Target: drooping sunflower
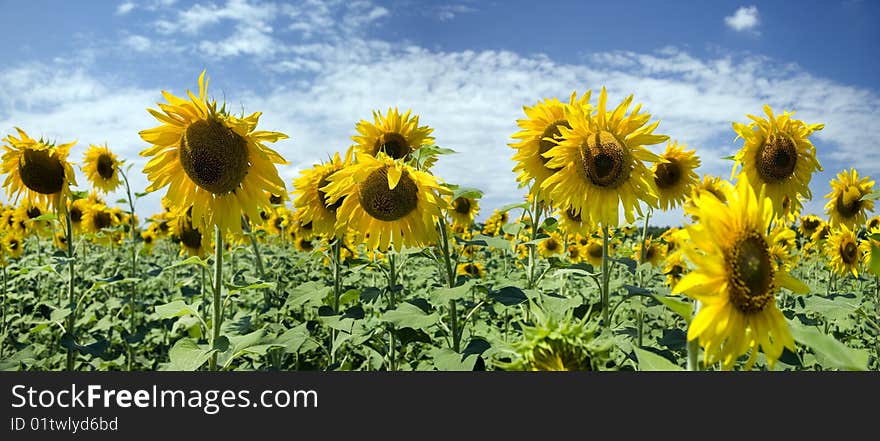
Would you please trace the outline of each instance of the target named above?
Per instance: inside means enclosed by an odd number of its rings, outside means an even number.
[[[31,138],[21,129],[16,127],[19,137],[8,135],[3,140],[4,152],[0,169],[6,176],[3,185],[9,197],[15,204],[22,195],[26,201],[37,204],[46,205],[51,209],[59,210],[66,208],[60,203],[70,197],[70,184],[76,185],[75,175],[73,167],[67,160],[70,148],[74,146],[76,142],[59,145]]]
[[[660,121],[647,125],[650,115],[639,112],[641,106],[636,106],[632,113],[625,115],[632,101],[632,94],[611,112],[606,109],[607,94],[604,86],[599,97],[595,116],[579,106],[566,106],[566,119],[572,127],[559,126],[563,139],[544,155],[550,158],[547,167],[560,169],[541,183],[541,191],[546,191],[552,204],[557,207],[567,209],[572,207],[593,224],[600,224],[605,227],[618,225],[618,215],[621,204],[627,222],[634,222],[633,210],[642,215],[641,200],[656,208],[657,198],[653,175],[642,161],[661,162],[660,158],[643,147],[668,140],[668,136],[652,134]]]
[[[441,210],[446,207],[442,196],[448,194],[449,190],[439,184],[434,176],[411,167],[384,154],[374,157],[364,153],[358,153],[355,165],[341,169],[330,176],[328,185],[322,188],[327,195],[327,204],[343,201],[337,210],[336,230],[338,235],[352,229],[357,242],[364,241],[369,249],[387,250],[391,244],[397,249],[404,247],[416,247],[431,243],[436,237],[435,220],[441,216]]]
[[[832,226],[845,225],[853,230],[866,222],[866,213],[874,210],[874,200],[862,198],[871,193],[875,182],[868,177],[860,178],[858,173],[854,168],[849,171],[841,171],[836,178],[830,181],[832,191],[824,197],[829,200],[824,207]]]
[[[323,189],[329,182],[328,178],[351,163],[351,149],[346,154],[343,161],[337,151],[329,162],[314,165],[313,167],[302,171],[301,176],[294,180],[294,206],[300,214],[300,218],[303,222],[311,224],[315,233],[332,237],[335,231],[336,213],[344,199],[340,199],[330,205],[327,200],[327,195]]]
[[[635,259],[640,263],[648,263],[655,267],[660,267],[666,256],[666,247],[661,246],[658,242],[654,241],[651,237],[645,239],[644,246],[641,242],[636,244],[633,250]]]
[[[212,235],[206,232],[206,227],[204,224],[200,225],[191,217],[192,209],[187,209],[186,211],[179,214],[171,224],[171,234],[180,244],[181,249],[180,254],[186,253],[191,256],[205,257],[211,250],[212,242]]]
[[[863,260],[864,253],[870,253],[870,244],[866,241],[859,241],[853,231],[849,229],[846,225],[841,225],[836,231],[832,232],[825,246],[825,253],[829,260],[829,264],[832,270],[837,274],[843,276],[850,274],[857,278]]]
[[[460,263],[456,270],[456,274],[472,278],[482,278],[484,275],[484,267],[482,263],[476,262],[470,262],[466,263]]]
[[[531,107],[522,107],[527,118],[516,120],[520,130],[511,137],[519,141],[509,145],[517,151],[511,158],[518,163],[513,168],[521,188],[532,182],[530,195],[534,196],[545,179],[560,169],[546,166],[549,159],[545,154],[551,149],[555,147],[562,138],[560,127],[572,128],[565,115],[565,105],[556,98],[551,98],[539,102]],[[568,104],[590,110],[589,100],[592,91],[588,91],[579,99],[576,92],[571,93]]]
[[[580,212],[573,207],[570,207],[565,210],[557,210],[554,215],[558,222],[561,231],[567,234],[587,234],[591,227],[589,223],[582,217]]]
[[[800,218],[799,230],[803,237],[809,238],[822,224],[824,222],[818,216],[812,215],[805,215]]]
[[[785,112],[781,115],[775,115],[769,106],[765,105],[763,109],[768,119],[751,115],[746,116],[752,120],[748,125],[734,122],[733,129],[745,142],[743,148],[736,153],[732,176],[736,175],[738,168],[742,165],[742,172],[756,189],[764,184],[766,195],[771,199],[775,212],[782,213],[782,202],[786,196],[793,205],[789,210],[798,211],[801,206],[799,195],[809,200],[812,196],[809,185],[813,172],[823,170],[816,158],[816,149],[808,138],[813,133],[824,128],[824,124],[807,124],[800,120],[792,118],[793,112]]]
[[[177,212],[192,208],[192,218],[198,224],[203,224],[210,230],[215,224],[222,231],[241,232],[241,214],[246,214],[251,221],[259,219],[259,209],[270,207],[268,194],[282,194],[286,192],[284,183],[279,176],[274,164],[287,164],[285,158],[263,144],[287,138],[283,133],[256,130],[261,113],[257,112],[245,117],[234,117],[207,97],[208,82],[203,71],[199,78],[199,96],[189,93],[188,101],[163,91],[168,104],[158,104],[162,112],[151,109],[147,110],[163,124],[155,128],[141,131],[140,137],[153,146],[141,151],[141,156],[151,157],[143,170],[151,182],[146,191],[150,192],[168,186],[167,196],[169,205]]]
[[[685,144],[680,146],[676,141],[670,141],[667,145],[665,152],[661,156],[662,161],[654,164],[652,170],[659,200],[659,208],[665,211],[680,205],[691,192],[691,188],[700,180],[695,170],[701,163],[694,150],[684,151]]]
[[[772,203],[761,191],[756,196],[753,186],[741,178],[725,204],[709,194],[701,194],[694,209],[701,221],[687,227],[690,241],[685,253],[694,269],[682,278],[674,288],[672,293],[682,293],[699,301],[701,305],[700,310],[689,326],[688,340],[697,340],[705,350],[705,358],[707,365],[721,360],[725,369],[731,368],[739,356],[751,350],[748,368],[753,364],[759,349],[764,352],[771,368],[786,347],[795,350],[794,343],[785,318],[776,303],[776,294],[782,286],[798,293],[808,292],[808,287],[775,264],[770,254],[770,246],[776,239],[766,233],[774,215]]]
[[[434,131],[430,126],[419,126],[419,115],[411,115],[411,109],[401,115],[397,108],[389,108],[385,116],[379,111],[373,111],[373,122],[362,120],[356,124],[356,129],[359,134],[352,137],[358,151],[376,157],[381,152],[394,159],[408,159],[412,153],[423,145],[433,144],[434,138],[429,135]]]
[[[84,154],[83,165],[83,171],[91,184],[96,188],[106,193],[108,193],[116,189],[120,184],[119,173],[119,168],[121,164],[116,155],[110,151],[106,144],[102,146],[92,144]]]
[[[475,217],[479,211],[479,203],[477,199],[462,196],[454,199],[454,201],[451,196],[448,198],[449,204],[449,208],[447,211],[452,220],[453,225],[468,227],[473,224]]]

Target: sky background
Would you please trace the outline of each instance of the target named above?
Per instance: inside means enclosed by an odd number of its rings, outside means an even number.
[[[289,190],[300,171],[350,146],[356,123],[390,107],[410,109],[435,130],[436,143],[459,153],[442,157],[433,171],[446,182],[483,189],[482,220],[495,208],[522,200],[525,189],[517,189],[509,145],[525,106],[546,98],[608,87],[610,103],[631,95],[662,123],[656,131],[697,150],[703,164],[698,172],[730,177],[731,161],[722,159],[741,148],[730,122],[747,122],[746,113],[760,115],[765,102],[778,111],[791,110],[808,123],[826,123],[812,138],[825,171],[814,175],[805,212],[822,213],[829,180],[842,169],[854,167],[867,176],[880,174],[880,151],[874,138],[880,114],[880,3],[867,1],[788,2],[670,1],[588,2],[480,1],[422,2],[409,0],[275,2],[247,0],[185,2],[172,0],[75,2],[31,0],[1,1],[0,134],[14,133],[14,126],[58,142],[79,141],[70,158],[78,163],[89,144],[106,142],[121,157],[134,164],[133,191],[142,191],[147,185],[139,152],[146,147],[137,131],[159,125],[144,109],[162,101],[161,89],[180,95],[197,88],[197,76],[205,68],[211,80],[209,94],[238,110],[263,112],[260,129],[285,132],[291,138],[272,145],[291,163],[280,170]],[[139,200],[136,208],[142,219],[159,210],[164,189]],[[655,214],[655,225],[678,225],[683,221],[681,211]],[[80,189],[88,184],[78,171]]]

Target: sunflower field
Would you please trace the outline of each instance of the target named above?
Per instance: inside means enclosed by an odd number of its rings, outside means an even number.
[[[482,191],[446,182],[432,167],[453,151],[434,144],[433,129],[412,112],[391,108],[356,123],[352,144],[285,183],[276,167],[287,163],[284,154],[269,147],[287,134],[259,129],[260,112],[235,114],[209,96],[207,75],[202,71],[197,91],[181,96],[162,91],[164,102],[147,109],[158,125],[140,130],[148,188],[130,188],[133,167],[106,145],[91,145],[80,154],[76,144],[33,138],[21,127],[3,134],[2,183],[10,203],[0,207],[0,263],[2,278],[0,325],[0,367],[4,370],[244,370],[392,371],[437,370],[617,371],[626,370],[880,370],[880,217],[874,217],[874,181],[852,169],[836,174],[822,216],[802,212],[813,174],[823,169],[810,136],[825,126],[765,107],[762,113],[731,124],[736,144],[729,178],[698,174],[699,152],[659,132],[659,121],[629,97],[611,104],[605,91],[541,100],[527,107],[508,143],[521,194],[477,223]],[[653,213],[683,208],[682,224],[671,229],[650,225]],[[161,191],[163,212],[137,213],[138,198]],[[89,183],[76,183],[75,167],[80,167]],[[124,198],[109,202],[108,193],[124,190]]]

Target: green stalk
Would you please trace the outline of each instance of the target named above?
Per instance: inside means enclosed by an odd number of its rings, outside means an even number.
[[[440,231],[441,244],[441,253],[445,264],[447,284],[449,288],[454,288],[456,283],[454,271],[452,264],[449,246],[449,242],[446,222],[444,218],[440,216],[438,227]],[[457,309],[457,303],[455,299],[449,300],[450,324],[450,331],[452,335],[452,348],[457,354],[460,350],[460,343],[461,337],[459,327]]]
[[[332,248],[332,256],[331,260],[333,264],[334,282],[334,299],[333,308],[334,314],[338,314],[340,306],[341,286],[341,258],[342,238],[336,238],[333,243]],[[335,354],[332,349],[333,342],[335,341],[336,335],[336,329],[332,328],[331,329],[330,347],[327,349],[331,356],[331,364],[335,363]]]
[[[223,236],[218,226],[215,226],[215,249],[213,303],[213,318],[212,322],[213,332],[211,343],[213,348],[215,342],[219,340],[223,316],[222,311],[223,307],[222,300],[222,266],[223,244]],[[210,371],[217,371],[217,363],[218,353],[213,351],[210,361]]]
[[[124,181],[130,212],[129,220],[131,259],[131,278],[135,280],[138,276],[137,267],[137,249],[136,228],[134,204],[128,178],[122,169],[117,169]],[[132,281],[129,299],[129,325],[133,336],[136,332],[136,310],[137,282]],[[133,360],[133,348],[129,347],[128,371],[132,370]]]
[[[2,291],[2,302],[0,302],[0,306],[2,313],[0,313],[0,335],[4,336],[2,340],[0,340],[0,359],[3,359],[6,337],[5,338],[6,326],[7,295],[7,279],[6,264],[5,261],[2,265],[3,288]]]
[[[647,243],[647,232],[650,218],[653,210],[649,207],[645,215],[644,223],[641,240],[641,244],[639,260],[639,266],[644,263],[647,253],[646,247]],[[638,346],[641,347],[643,340],[643,309],[640,307],[643,306],[643,300],[640,296],[638,300],[640,308],[637,313],[637,338]],[[638,286],[643,287],[644,282],[643,279],[643,274],[640,269],[637,268],[637,272]]]
[[[609,311],[610,303],[609,285],[610,281],[610,274],[608,262],[609,260],[609,228],[603,225],[602,228],[603,241],[602,254],[602,288],[600,293],[602,310],[603,322],[604,326],[609,328],[611,327]]]
[[[390,309],[396,309],[396,302],[394,293],[397,277],[394,251],[389,250],[387,257],[389,261],[388,286],[389,288],[389,303]],[[389,361],[389,367],[391,371],[396,371],[395,354],[395,344],[394,325],[390,324],[389,347],[389,352],[390,356]]]
[[[701,371],[699,361],[699,344],[697,339],[687,341],[687,371]],[[700,307],[699,301],[694,300],[694,309],[692,317],[696,317]]]
[[[253,234],[248,221],[242,216],[242,227],[244,231],[250,240],[255,257],[257,267],[257,271],[261,279],[265,280],[265,273],[262,259],[258,244]]]
[[[68,297],[69,305],[72,310],[68,316],[67,330],[74,342],[76,341],[75,334],[75,321],[77,305],[77,301],[74,296],[74,244],[72,228],[72,222],[69,210],[65,206],[66,228],[68,259]],[[72,346],[67,349],[67,360],[66,367],[68,371],[73,371],[74,369],[76,355]]]

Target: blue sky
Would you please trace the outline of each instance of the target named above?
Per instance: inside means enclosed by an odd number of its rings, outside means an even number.
[[[872,128],[880,114],[880,26],[880,4],[866,1],[776,2],[610,2],[457,1],[453,2],[386,1],[275,2],[251,0],[176,1],[151,0],[111,2],[0,2],[4,61],[0,66],[0,129],[5,135],[19,125],[34,136],[80,141],[72,159],[79,160],[88,144],[106,142],[140,170],[144,161],[136,154],[145,147],[136,132],[156,125],[144,109],[156,105],[162,89],[179,94],[196,87],[198,72],[207,67],[213,95],[247,111],[264,111],[261,128],[286,132],[291,138],[275,145],[291,163],[280,171],[289,185],[300,170],[348,146],[357,121],[390,106],[410,108],[435,129],[437,143],[461,152],[441,159],[434,172],[447,181],[485,190],[483,219],[494,208],[522,198],[513,178],[510,143],[523,107],[544,98],[608,86],[612,102],[631,94],[662,122],[658,130],[696,149],[704,161],[700,171],[729,177],[731,162],[720,159],[738,150],[730,121],[746,122],[746,113],[760,114],[764,102],[781,111],[794,109],[806,122],[825,122],[826,129],[813,136],[825,171],[813,177],[813,198],[806,211],[820,213],[829,179],[841,169],[855,166],[863,175],[880,173],[880,150],[874,147]],[[160,192],[139,201],[138,211],[145,215],[158,210]],[[679,224],[680,211],[658,215],[658,224]],[[145,177],[137,174],[133,186],[145,188]]]

